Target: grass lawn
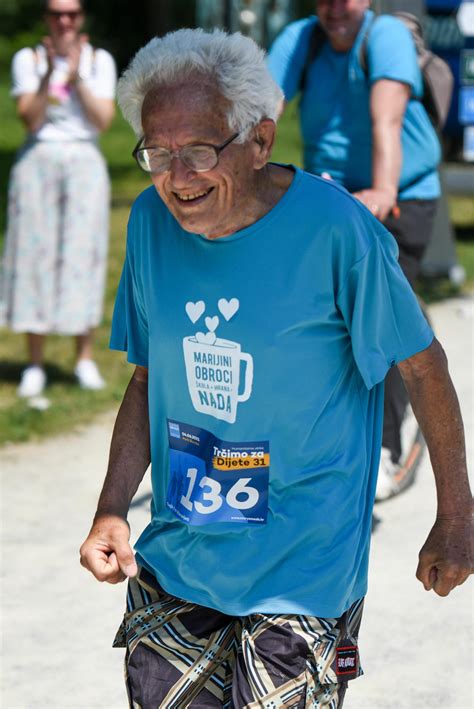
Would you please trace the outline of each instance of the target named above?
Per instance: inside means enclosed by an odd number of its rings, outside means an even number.
[[[4,330],[0,330],[0,443],[24,441],[37,437],[60,432],[90,421],[99,412],[119,404],[132,371],[122,354],[108,351],[108,341],[114,298],[124,256],[126,226],[130,204],[136,195],[149,184],[149,180],[135,165],[130,155],[135,141],[131,130],[118,114],[111,129],[102,139],[102,147],[108,161],[113,187],[109,257],[104,319],[96,334],[96,359],[108,383],[106,389],[100,392],[85,392],[78,387],[72,374],[74,363],[74,344],[72,338],[54,336],[48,337],[46,351],[46,367],[49,383],[46,394],[51,403],[50,408],[42,412],[29,408],[25,402],[17,398],[15,392],[21,371],[26,363],[23,337]],[[2,129],[0,136],[0,235],[4,234],[8,174],[17,148],[23,140],[23,129],[15,117],[13,104],[8,95],[8,83],[5,79],[0,82],[0,122]],[[458,245],[460,259],[467,271],[470,288],[474,283],[474,209],[470,201],[457,197],[451,204],[452,218],[461,227],[464,238]],[[300,163],[300,147],[294,106],[290,106],[279,128],[279,136],[274,153],[275,161]],[[451,292],[444,287],[438,293]]]

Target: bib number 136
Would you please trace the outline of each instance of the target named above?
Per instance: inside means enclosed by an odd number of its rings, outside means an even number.
[[[219,439],[207,430],[176,421],[168,420],[169,436],[169,480],[166,501],[167,508],[183,522],[190,525],[209,525],[219,523],[246,524],[266,524],[268,511],[268,501],[270,458],[268,441],[232,442]]]
[[[207,476],[202,477],[196,485],[198,468],[188,468],[186,476],[189,482],[186,494],[181,496],[180,502],[183,507],[191,513],[195,511],[202,515],[207,515],[217,512],[224,503],[234,510],[249,510],[257,506],[259,499],[259,493],[258,489],[250,485],[252,478],[238,478],[224,496],[221,482]]]

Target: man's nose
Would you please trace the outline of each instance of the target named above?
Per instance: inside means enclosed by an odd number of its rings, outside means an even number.
[[[347,3],[347,0],[331,0],[330,4],[330,8],[333,14],[341,14],[345,12]]]
[[[185,165],[185,164],[179,156],[173,155],[171,159],[170,167],[169,169],[171,181],[174,187],[187,185],[196,173],[192,169]]]

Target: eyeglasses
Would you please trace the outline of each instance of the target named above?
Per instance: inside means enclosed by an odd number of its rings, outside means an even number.
[[[196,172],[203,172],[210,171],[218,165],[220,153],[226,147],[237,138],[241,134],[237,132],[220,145],[216,146],[205,143],[198,143],[186,145],[179,150],[171,151],[158,146],[140,147],[145,137],[140,138],[132,153],[140,168],[149,173],[156,174],[162,174],[168,172],[173,158],[178,158],[190,169]]]
[[[61,11],[47,10],[46,15],[54,19],[58,19],[64,16],[67,16],[69,20],[73,21],[83,14],[82,10],[72,11]]]

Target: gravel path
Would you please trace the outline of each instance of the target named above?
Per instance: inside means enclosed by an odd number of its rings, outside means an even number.
[[[9,447],[1,451],[2,534],[1,557],[2,600],[2,648],[0,704],[3,709],[127,709],[122,679],[122,651],[110,647],[123,611],[125,586],[99,585],[78,564],[78,547],[87,533],[104,473],[114,416],[112,412],[81,431],[43,442]],[[425,455],[416,485],[398,498],[377,507],[382,521],[373,537],[370,586],[361,636],[361,656],[366,675],[352,684],[346,700],[346,709],[470,709],[472,705],[471,587],[467,583],[446,600],[426,593],[414,577],[418,551],[431,525],[434,512],[434,488],[428,460]],[[474,438],[473,373],[473,348],[474,302],[460,299],[444,302],[429,309],[438,335],[445,347],[463,410],[471,462]],[[135,537],[146,524],[148,513],[142,505],[132,510],[130,521]],[[148,476],[138,494],[148,491]]]

